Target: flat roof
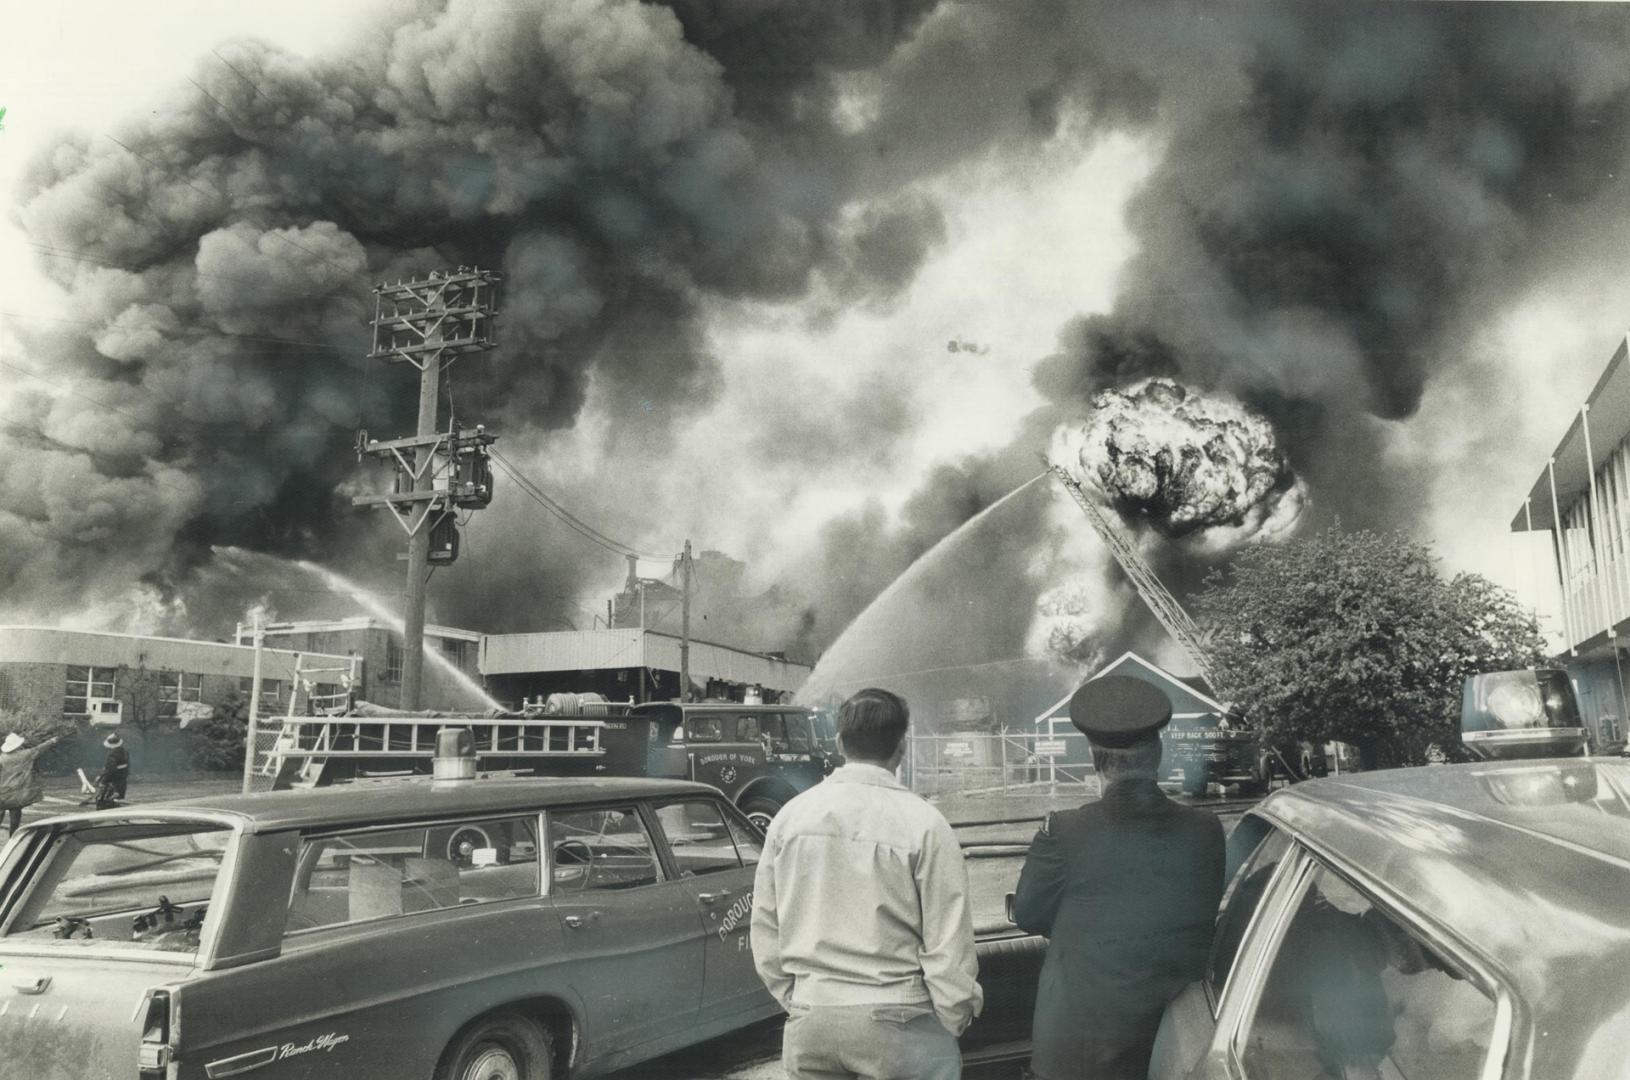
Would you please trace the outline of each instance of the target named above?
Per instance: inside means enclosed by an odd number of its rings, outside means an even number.
[[[443,817],[521,812],[570,803],[685,794],[718,794],[711,786],[687,781],[623,777],[586,778],[528,777],[444,782],[412,778],[362,781],[328,787],[237,795],[220,795],[123,807],[116,811],[97,811],[96,819],[140,818],[145,810],[193,811],[239,818],[251,832],[367,825]]]
[[[91,666],[145,663],[155,670],[183,670],[190,673],[250,675],[256,650],[253,646],[211,641],[22,625],[0,625],[0,663],[39,663]],[[266,646],[262,651],[263,659],[271,662],[280,670],[268,671],[268,677],[287,678],[292,672],[295,655],[344,665],[351,662],[350,656],[287,650]]]
[[[651,629],[622,628],[615,629],[484,635],[479,666],[483,675],[519,675],[545,672],[602,670],[645,667],[671,671],[680,669],[680,637]],[[690,668],[693,679],[703,680],[711,678],[748,685],[756,684],[777,690],[797,690],[809,676],[812,666],[763,653],[757,653],[696,638],[690,640]]]
[[[353,616],[337,619],[323,619],[280,621],[267,624],[263,629],[267,635],[301,633],[338,632],[352,630],[382,629],[400,633],[399,629],[386,621],[372,616]],[[479,632],[426,622],[424,629],[426,636],[474,641],[479,641],[483,635]],[[240,625],[240,633],[253,633],[252,626]]]
[[[1621,341],[1585,402],[1590,431],[1590,459],[1587,467],[1584,415],[1577,410],[1550,459],[1555,471],[1556,505],[1563,512],[1588,492],[1592,475],[1630,431],[1630,339]],[[1542,468],[1523,506],[1519,507],[1511,523],[1511,531],[1550,530],[1554,523],[1550,469]]]

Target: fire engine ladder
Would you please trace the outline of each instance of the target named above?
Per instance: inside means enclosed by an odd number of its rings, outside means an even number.
[[[309,655],[296,653],[288,710],[278,734],[260,769],[262,775],[276,777],[283,763],[283,751],[299,746],[297,721],[306,718],[298,713],[297,705],[303,693],[307,712],[311,716],[339,715],[349,711],[355,695],[360,669],[360,658],[354,655],[340,666],[306,667]],[[301,781],[315,782],[315,771],[321,764],[317,758],[304,758],[299,768]],[[329,733],[324,730],[315,749],[327,749]],[[324,687],[338,687],[338,690],[325,690]]]
[[[605,752],[600,739],[607,722],[583,717],[483,717],[392,714],[352,715],[286,716],[270,759],[278,788],[320,786],[332,781],[336,762],[351,762],[356,768],[383,771],[412,771],[434,759],[438,731],[448,727],[466,729],[471,733],[477,759],[497,759],[521,767],[543,760],[600,758]]]
[[[1163,585],[1135,548],[1091,499],[1064,467],[1048,462],[1048,468],[1083,511],[1156,619],[1189,655],[1208,684],[1215,687],[1213,666],[1204,645],[1204,636],[1192,619]]]

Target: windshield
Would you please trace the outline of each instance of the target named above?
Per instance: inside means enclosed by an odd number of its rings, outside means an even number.
[[[7,925],[6,936],[69,942],[93,941],[168,951],[195,951],[232,830],[222,826],[171,822],[99,826],[81,829],[55,836],[22,905]]]
[[[813,748],[806,714],[796,713],[765,715],[763,729],[770,738],[774,749],[779,752],[807,752]]]

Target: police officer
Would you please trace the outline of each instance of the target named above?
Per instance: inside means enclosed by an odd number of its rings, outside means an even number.
[[[1222,828],[1215,815],[1172,802],[1157,786],[1162,749],[1158,732],[1171,720],[1171,702],[1156,686],[1130,677],[1104,676],[1081,685],[1070,700],[1071,722],[1087,736],[1102,789],[1101,800],[1048,816],[1032,843],[1014,898],[1014,919],[1021,928],[1050,938],[1039,984],[1033,1024],[1032,1070],[1040,1080],[1144,1080],[1159,1023],[1166,1004],[1202,973],[1224,882],[1225,847]]]

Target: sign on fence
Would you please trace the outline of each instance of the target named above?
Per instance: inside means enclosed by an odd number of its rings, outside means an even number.
[[[1034,753],[1039,757],[1053,757],[1062,756],[1067,753],[1065,739],[1045,739],[1039,738],[1034,741]]]
[[[942,745],[941,750],[943,756],[951,758],[965,758],[974,756],[974,749],[969,741],[947,741]]]

